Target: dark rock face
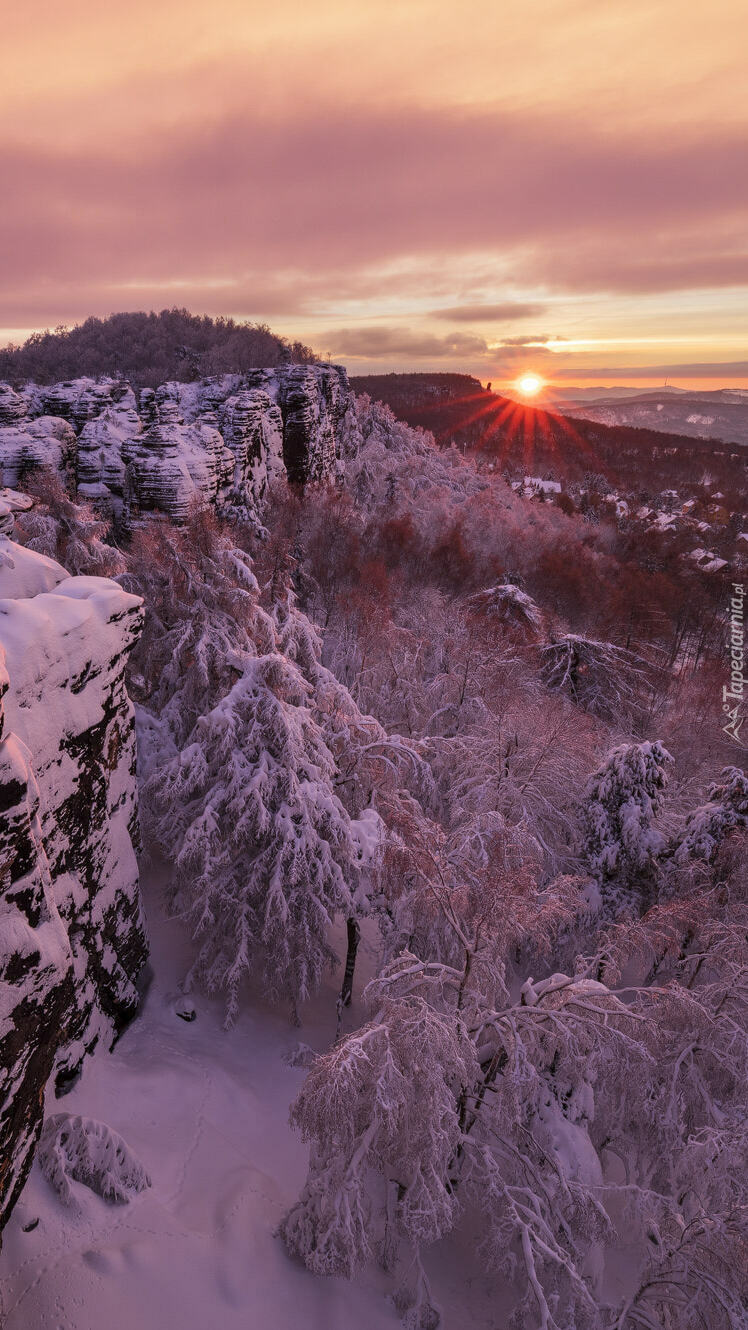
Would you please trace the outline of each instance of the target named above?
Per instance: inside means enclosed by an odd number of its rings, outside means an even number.
[[[23,395],[0,384],[0,484],[17,485],[30,465],[45,464],[63,472],[80,497],[89,499],[125,526],[156,510],[182,521],[196,496],[239,519],[257,521],[268,485],[284,472],[293,484],[334,478],[340,458],[356,451],[360,438],[353,397],[344,368],[330,365],[290,365],[182,384],[170,383],[142,392],[138,403],[130,386],[120,381],[82,379],[45,388],[29,386]]]
[[[0,870],[2,874],[0,970],[0,1229],[22,1189],[41,1128],[45,1085],[51,1073],[59,1037],[73,1002],[72,958],[67,934],[55,905],[49,866],[45,853],[39,817],[39,794],[26,747],[8,729],[2,701],[9,688],[5,665],[0,666]]]
[[[12,425],[0,425],[0,475],[3,485],[14,487],[22,482],[29,470],[39,466],[48,467],[60,473],[68,485],[74,483],[77,446],[75,434],[70,424],[60,418],[43,416],[34,418],[22,417]]]
[[[285,373],[279,385],[281,409],[283,416],[283,456],[289,479],[295,483],[322,479],[333,472],[336,458],[347,451],[350,431],[348,418],[351,406],[351,392],[345,372],[339,367],[327,366],[322,374],[317,367],[291,366]]]
[[[36,555],[49,585],[49,565],[60,573],[52,590],[28,594],[42,578],[31,578],[27,551],[14,570],[4,569],[4,599],[0,600],[2,731],[0,735],[0,1206],[1,1228],[23,1184],[41,1126],[46,1083],[52,1076],[63,1086],[100,1039],[109,1044],[139,1005],[136,980],[148,954],[140,909],[136,858],[137,818],[133,713],[123,682],[127,654],[141,629],[142,604],[106,578],[68,577],[63,569]],[[18,576],[18,598],[8,597],[8,577]]]
[[[27,404],[24,398],[7,384],[0,384],[0,427],[13,426],[23,419],[27,412]]]

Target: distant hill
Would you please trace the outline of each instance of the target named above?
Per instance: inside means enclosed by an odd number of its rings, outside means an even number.
[[[748,444],[748,392],[734,389],[678,391],[677,395],[667,389],[643,393],[623,399],[602,394],[594,400],[565,401],[561,407],[566,414],[610,425],[625,425],[677,433],[691,437],[714,438],[743,445]]]
[[[430,430],[441,447],[451,444],[482,456],[487,464],[515,476],[526,474],[552,477],[569,482],[579,481],[591,473],[600,473],[614,486],[624,490],[659,491],[669,487],[700,485],[706,475],[733,495],[736,508],[746,487],[745,459],[720,442],[656,429],[603,423],[521,403],[483,388],[478,380],[468,375],[426,373],[352,377],[353,390],[385,403],[406,423]]]
[[[551,383],[544,389],[543,398],[545,404],[553,404],[559,409],[563,409],[567,403],[587,403],[616,400],[637,397],[650,390],[637,386],[621,385],[576,386]],[[666,385],[656,390],[658,393],[675,396],[688,391],[674,386]]]
[[[156,313],[136,312],[116,313],[106,318],[90,317],[77,326],[33,334],[23,345],[0,348],[0,379],[16,385],[30,380],[43,385],[81,377],[109,376],[128,380],[135,388],[156,386],[169,380],[190,381],[207,375],[235,372],[292,362],[307,363],[316,360],[311,350],[299,342],[290,343],[265,325],[197,315],[175,308]]]
[[[496,414],[498,404],[506,400],[484,389],[479,380],[471,376],[454,373],[392,373],[385,375],[350,377],[351,385],[356,393],[369,395],[373,400],[382,401],[399,417],[411,425],[430,430],[441,445],[454,442],[459,446],[478,447],[486,434],[487,418]]]

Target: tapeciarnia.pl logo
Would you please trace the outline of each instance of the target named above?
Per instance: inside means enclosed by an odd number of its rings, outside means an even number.
[[[743,583],[733,583],[729,606],[727,623],[728,629],[727,643],[730,666],[730,684],[722,688],[723,712],[729,719],[723,727],[723,732],[740,744],[740,731],[744,718],[742,708],[745,697],[746,681],[744,673],[745,656],[744,609],[745,592]]]

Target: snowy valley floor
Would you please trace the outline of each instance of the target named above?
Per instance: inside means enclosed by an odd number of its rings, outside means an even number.
[[[181,926],[163,919],[153,882],[144,884],[155,975],[140,1016],[109,1056],[103,1052],[90,1061],[82,1079],[69,1095],[48,1105],[49,1113],[64,1111],[99,1119],[120,1133],[146,1166],[153,1186],[123,1206],[109,1205],[75,1182],[78,1212],[64,1206],[35,1166],[5,1233],[0,1260],[0,1322],[5,1330],[286,1330],[394,1330],[400,1319],[385,1297],[392,1284],[374,1269],[355,1282],[313,1277],[289,1259],[273,1229],[300,1191],[306,1172],[306,1149],[288,1127],[288,1107],[305,1074],[283,1060],[300,1039],[321,1050],[334,1036],[335,993],[331,985],[305,1013],[302,1029],[293,1029],[283,1012],[257,1006],[245,1011],[231,1032],[222,1030],[222,1003],[196,997],[197,1020],[189,1024],[175,1016],[173,1000],[188,957]],[[437,1251],[431,1264],[447,1330],[470,1326],[500,1329],[504,1319],[488,1311],[482,1277],[466,1289],[463,1260]],[[361,1011],[351,1010],[349,1029],[361,1019]]]

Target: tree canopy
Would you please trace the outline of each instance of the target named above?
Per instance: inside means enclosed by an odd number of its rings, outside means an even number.
[[[142,311],[115,313],[105,318],[90,317],[78,325],[33,333],[23,345],[0,348],[0,379],[19,384],[28,380],[43,384],[84,376],[110,376],[126,379],[137,387],[154,387],[168,380],[190,381],[206,375],[235,372],[287,363],[306,363],[314,360],[313,352],[299,341],[291,343],[264,324],[192,314],[185,309],[174,308],[148,313]]]

